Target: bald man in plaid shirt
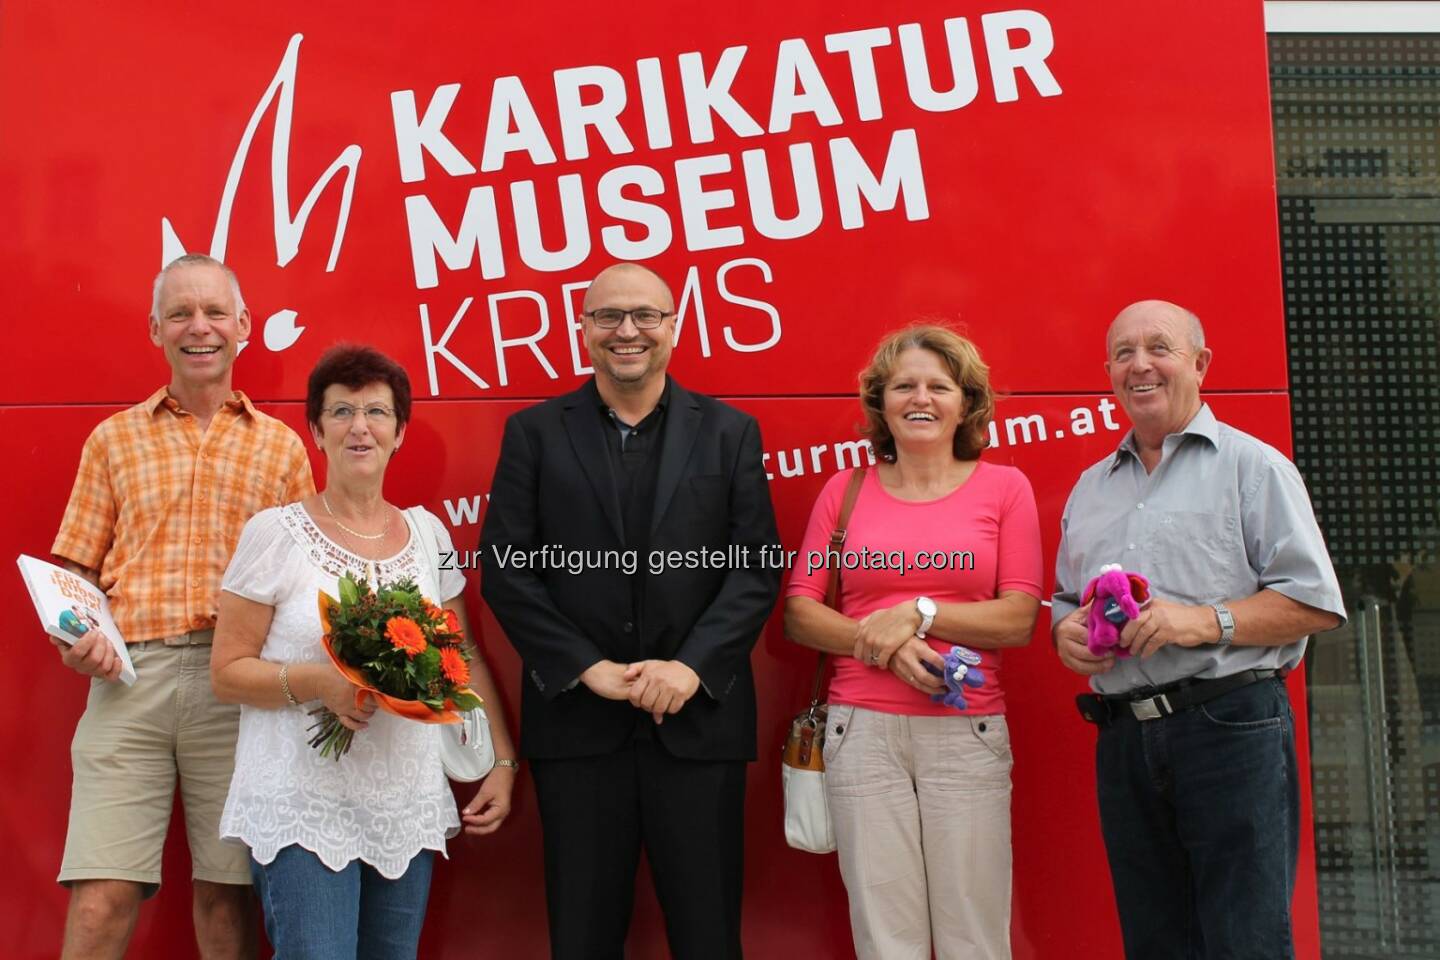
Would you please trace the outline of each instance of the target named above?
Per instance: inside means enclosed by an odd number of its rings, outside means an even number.
[[[73,490],[52,553],[61,563],[104,589],[138,674],[133,687],[117,683],[120,664],[107,640],[92,630],[72,647],[56,641],[63,664],[94,679],[72,746],[73,788],[67,841],[59,881],[72,889],[62,957],[118,958],[124,955],[142,900],[158,890],[163,847],[178,775],[193,868],[194,922],[202,958],[253,956],[254,943],[247,850],[218,840],[218,821],[232,773],[239,707],[218,703],[209,682],[209,662],[219,582],[246,519],[262,509],[299,500],[315,491],[311,471],[300,438],[282,423],[260,412],[230,382],[239,342],[249,337],[251,321],[232,270],[207,255],[186,255],[168,265],[156,279],[149,324],[151,341],[162,349],[173,374],[169,385],[101,423],[85,442]]]

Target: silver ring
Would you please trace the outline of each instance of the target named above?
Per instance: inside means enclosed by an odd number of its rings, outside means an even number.
[[[878,664],[879,660],[879,654],[871,652],[869,659],[870,664]]]

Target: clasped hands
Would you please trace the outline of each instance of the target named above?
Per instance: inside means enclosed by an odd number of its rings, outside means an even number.
[[[932,664],[938,672],[944,670],[944,657],[916,634],[922,620],[913,600],[907,600],[888,608],[870,613],[858,622],[852,655],[863,664],[881,669],[887,669],[904,683],[926,694],[933,694],[943,690],[944,684],[940,674],[926,669],[925,663]]]
[[[1155,598],[1141,611],[1139,616],[1125,624],[1120,633],[1119,645],[1135,656],[1147,658],[1166,645],[1192,647],[1215,642],[1219,635],[1219,626],[1211,607],[1195,606]],[[1085,604],[1059,622],[1054,631],[1057,652],[1063,664],[1076,673],[1087,676],[1103,673],[1113,668],[1116,657],[1112,654],[1098,656],[1091,653],[1087,644],[1088,637],[1087,618],[1091,604]]]
[[[625,664],[604,660],[595,663],[581,674],[580,681],[593,692],[607,699],[628,701],[637,708],[650,713],[657,724],[662,723],[665,715],[677,713],[700,687],[698,673],[679,660],[651,660]]]

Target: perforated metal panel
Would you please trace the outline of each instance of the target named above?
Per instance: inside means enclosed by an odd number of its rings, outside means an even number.
[[[1296,461],[1306,478],[1351,610],[1347,627],[1316,638],[1308,658],[1317,857],[1323,954],[1328,958],[1440,957],[1440,569],[1435,565],[1440,538],[1440,210],[1440,38],[1429,36],[1292,35],[1271,37],[1272,87]]]

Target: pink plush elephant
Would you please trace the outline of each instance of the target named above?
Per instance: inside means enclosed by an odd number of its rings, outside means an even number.
[[[1150,601],[1150,591],[1147,578],[1137,573],[1123,571],[1119,564],[1108,564],[1101,567],[1101,573],[1086,586],[1081,598],[1081,604],[1092,602],[1087,619],[1088,633],[1087,646],[1091,653],[1100,656],[1112,654],[1122,657],[1129,656],[1129,650],[1119,647],[1119,637],[1124,624],[1138,616],[1142,606]]]

